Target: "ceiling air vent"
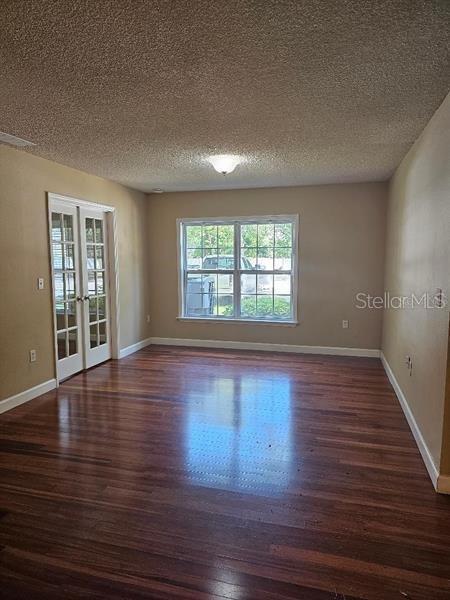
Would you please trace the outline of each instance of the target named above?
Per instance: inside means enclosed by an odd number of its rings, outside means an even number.
[[[0,132],[0,143],[4,143],[19,147],[32,146],[36,145],[35,143],[23,139],[3,132]]]

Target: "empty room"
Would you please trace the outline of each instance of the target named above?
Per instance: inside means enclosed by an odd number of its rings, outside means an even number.
[[[2,0],[0,7],[0,593],[1,600],[450,600],[450,2],[440,0]]]

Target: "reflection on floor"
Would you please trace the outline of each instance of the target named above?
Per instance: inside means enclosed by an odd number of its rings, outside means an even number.
[[[291,399],[289,378],[284,374],[262,375],[239,375],[235,377],[208,376],[198,381],[197,386],[187,394],[188,405],[186,415],[186,470],[192,482],[200,485],[251,492],[281,492],[288,486],[292,469],[290,432],[291,426],[290,404]]]
[[[119,361],[111,361],[69,380],[56,390],[0,416],[0,575],[2,600],[21,599],[69,600],[73,599],[240,600],[450,600],[450,498],[435,494],[401,410],[378,359],[291,355],[161,347],[153,346]]]

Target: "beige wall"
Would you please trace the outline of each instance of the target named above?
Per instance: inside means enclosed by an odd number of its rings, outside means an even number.
[[[117,210],[119,249],[120,289],[120,346],[125,347],[148,337],[149,333],[146,318],[148,311],[147,233],[146,228],[147,200],[145,195],[114,183],[4,146],[0,146],[0,378],[0,400],[37,385],[54,377],[54,361],[47,222],[46,192],[49,191],[114,206]],[[37,363],[29,364],[28,350],[33,348],[37,350]],[[45,290],[39,292],[36,285],[38,276],[45,276]]]
[[[355,308],[355,294],[360,291],[382,295],[387,185],[380,183],[368,183],[290,188],[272,188],[224,191],[172,193],[149,196],[150,303],[152,336],[178,338],[227,340],[292,344],[380,349],[382,311],[366,311]],[[178,297],[176,219],[182,217],[249,216],[261,214],[299,214],[299,292],[298,309],[299,323],[297,327],[257,324],[236,324],[190,323],[178,321]],[[342,319],[349,319],[350,327],[346,330],[342,329]]]
[[[391,182],[388,213],[385,286],[392,294],[401,295],[431,293],[441,287],[449,298],[450,260],[450,96],[448,96],[397,170]],[[406,398],[438,469],[441,459],[449,313],[447,309],[425,309],[421,308],[398,310],[390,309],[385,312],[382,349]],[[405,365],[405,355],[410,355],[414,363],[411,377]]]

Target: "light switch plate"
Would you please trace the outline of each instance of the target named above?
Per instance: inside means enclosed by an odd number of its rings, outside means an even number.
[[[44,288],[44,278],[40,277],[39,277],[37,281],[37,286],[38,290],[43,290]]]

